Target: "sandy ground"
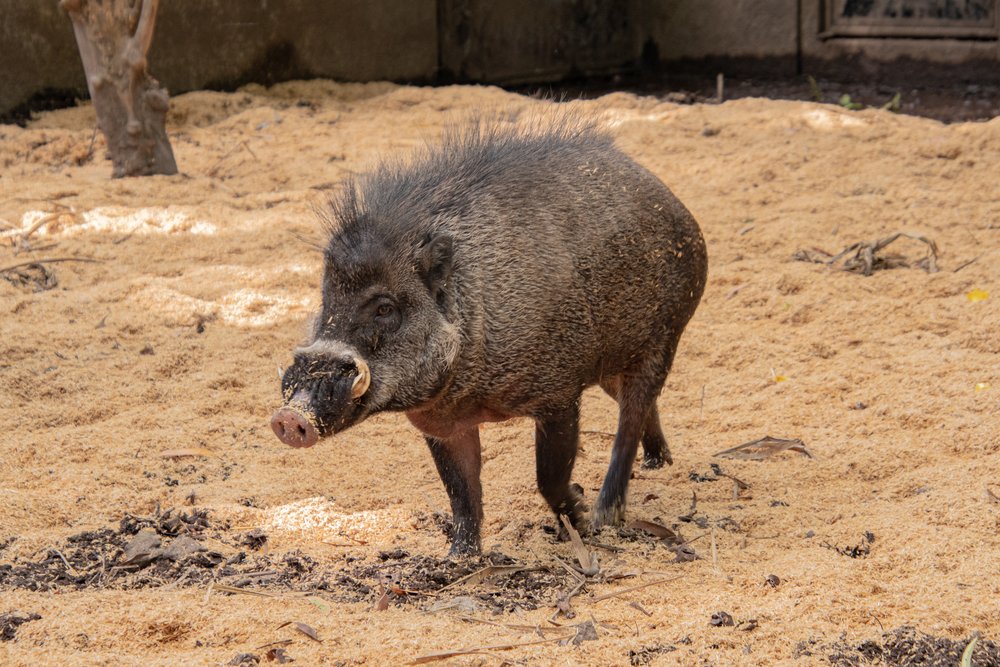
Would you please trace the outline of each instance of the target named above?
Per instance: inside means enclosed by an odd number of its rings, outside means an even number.
[[[384,612],[375,609],[379,594],[343,603],[333,594],[260,587],[274,596],[232,595],[181,582],[153,587],[102,586],[41,592],[0,585],[0,611],[39,614],[0,645],[0,664],[221,665],[243,652],[264,656],[275,641],[300,665],[396,664],[455,648],[551,641],[453,658],[454,664],[825,664],[835,645],[851,647],[902,626],[958,641],[1000,638],[1000,500],[1000,434],[1000,121],[951,125],[874,110],[855,112],[818,104],[747,99],[716,105],[675,106],[624,93],[581,104],[613,126],[621,147],[663,179],[700,220],[710,251],[710,282],[659,402],[675,461],[672,469],[638,471],[630,489],[630,518],[676,525],[700,559],[677,564],[669,548],[607,530],[597,538],[620,551],[594,547],[604,570],[636,574],[630,579],[588,583],[572,601],[577,617],[558,624],[596,623],[597,640],[560,646],[551,603],[496,615],[484,610],[425,613],[453,593],[394,600]],[[233,536],[261,527],[272,559],[296,550],[332,571],[381,561],[380,552],[402,549],[411,556],[443,557],[447,539],[429,518],[448,504],[423,441],[401,415],[382,415],[307,452],[283,447],[266,423],[280,399],[275,368],[287,365],[319,295],[321,229],[312,210],[345,175],[437,137],[443,125],[474,109],[549,105],[488,87],[421,88],[308,82],[223,93],[194,93],[174,98],[167,125],[181,175],[113,181],[90,106],[43,114],[26,128],[0,127],[0,268],[42,258],[92,258],[99,261],[49,263],[59,286],[41,292],[0,279],[0,568],[39,561],[79,532],[115,526],[125,514],[152,515],[158,507],[205,508],[217,530],[202,539],[229,555]],[[534,486],[531,426],[522,421],[484,427],[485,547],[558,571],[574,552],[546,529],[554,524]],[[900,267],[866,277],[791,258],[800,248],[831,251],[900,231],[919,233],[937,242],[939,273]],[[601,393],[584,396],[582,454],[574,477],[594,499],[607,466],[616,406]],[[725,460],[713,453],[765,435],[801,439],[814,458],[788,451],[762,461]],[[885,250],[915,262],[927,253],[923,243],[902,239]],[[712,463],[750,485],[734,499],[733,481],[713,474]],[[283,622],[306,622],[324,641],[317,643]],[[599,601],[598,596],[665,578],[674,579]],[[209,449],[193,457],[165,458],[164,450]],[[709,619],[722,610],[737,624],[714,628]],[[699,523],[683,523],[696,492]],[[497,585],[486,581],[464,589],[472,597]]]

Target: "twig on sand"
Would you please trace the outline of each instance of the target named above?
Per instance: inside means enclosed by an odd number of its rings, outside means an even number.
[[[711,549],[713,568],[718,576],[723,576],[718,562],[718,554],[715,529],[714,523],[711,527]]]
[[[599,548],[616,553],[622,552],[626,550],[624,548],[608,544],[591,539],[583,540],[584,544],[593,547]]]
[[[240,588],[232,586],[224,585],[213,582],[212,590],[234,594],[239,594],[270,598],[277,597],[276,595],[268,592]]]
[[[954,269],[953,274],[958,272],[979,260],[984,254],[981,254],[963,263]]]
[[[573,588],[558,597],[555,604],[556,608],[555,612],[549,620],[550,623],[554,623],[556,618],[561,614],[568,619],[572,619],[576,615],[572,608],[571,603],[572,599],[580,593],[587,582],[586,579],[580,579]]]
[[[10,272],[19,268],[34,265],[62,262],[76,262],[99,263],[105,261],[100,259],[81,257],[58,257],[54,258],[49,258],[37,259],[23,262],[2,268],[0,268],[0,273]]]
[[[434,594],[437,595],[449,589],[463,585],[474,586],[490,576],[501,573],[512,574],[523,571],[535,571],[543,568],[536,566],[514,565],[488,565],[460,578],[437,590]]]
[[[625,588],[593,598],[589,602],[598,602],[648,587],[670,582],[681,578],[681,575],[672,577],[664,578]]]
[[[51,551],[59,557],[62,561],[66,567],[69,573],[74,576],[79,576],[79,574],[70,564],[63,554],[58,549],[52,548]]]
[[[639,602],[634,601],[629,604],[629,606],[636,609],[648,617],[652,616],[653,614],[644,608]]]
[[[513,642],[484,646],[456,649],[433,654],[424,655],[416,658],[408,664],[413,665],[424,664],[463,655],[486,654],[490,651],[500,651],[509,650],[521,647],[543,644],[568,639],[575,634],[570,633],[554,637],[523,642]]]
[[[561,625],[554,628],[538,625],[517,624],[505,623],[480,618],[464,614],[460,614],[454,617],[463,621],[488,625],[496,627],[500,627],[511,630],[516,631],[540,633],[549,632],[562,629],[566,627]]]

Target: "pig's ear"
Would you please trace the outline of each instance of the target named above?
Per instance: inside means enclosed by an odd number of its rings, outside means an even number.
[[[453,240],[451,236],[446,234],[434,234],[426,237],[417,249],[417,265],[426,285],[432,296],[439,304],[443,304],[443,296],[442,289],[449,279],[452,269],[453,247]]]

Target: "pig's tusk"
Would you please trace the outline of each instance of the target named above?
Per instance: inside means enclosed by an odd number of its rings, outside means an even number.
[[[358,375],[354,380],[352,385],[351,394],[351,399],[357,399],[365,394],[369,388],[371,379],[370,374],[370,370],[368,366],[363,360],[355,358],[354,361],[358,369]]]

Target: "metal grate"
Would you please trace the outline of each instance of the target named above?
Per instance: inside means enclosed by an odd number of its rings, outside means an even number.
[[[839,37],[880,37],[986,39],[1000,39],[998,20],[1000,12],[1000,0],[824,0],[824,28],[820,35],[822,38]]]

